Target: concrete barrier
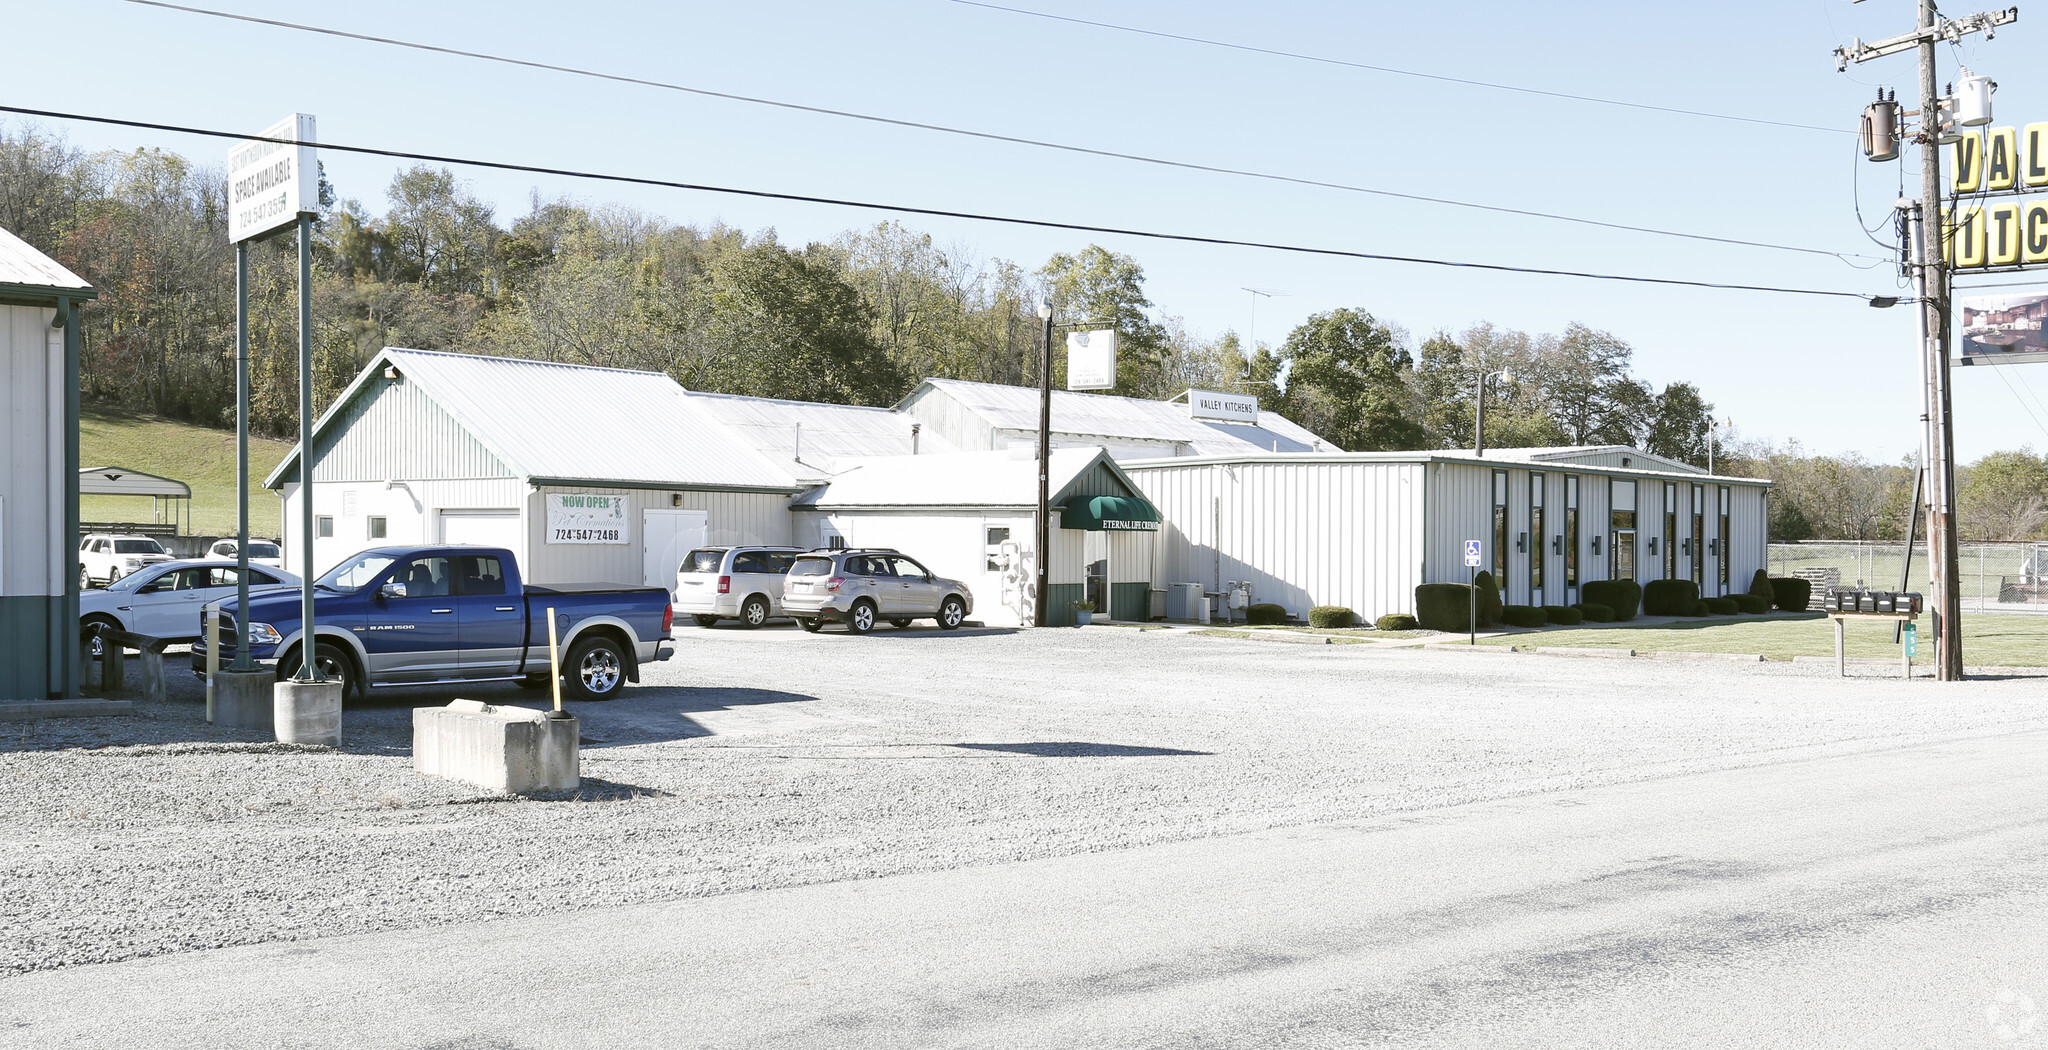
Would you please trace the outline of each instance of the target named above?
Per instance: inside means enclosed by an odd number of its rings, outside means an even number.
[[[1542,646],[1535,649],[1541,654],[1592,657],[1619,658],[1632,658],[1637,655],[1633,649],[1625,648],[1583,647],[1560,647]]]
[[[277,742],[328,746],[339,746],[341,739],[343,688],[339,681],[305,681],[287,680],[276,682],[273,688],[273,710],[274,734]]]
[[[75,699],[71,700],[49,700],[0,703],[0,722],[15,721],[28,721],[49,718],[124,716],[133,715],[133,702],[127,700]]]
[[[1764,657],[1760,654],[1740,654],[1682,651],[1661,651],[1652,654],[1656,659],[1678,661],[1702,661],[1713,662],[1758,663],[1764,662]]]
[[[579,721],[573,718],[557,718],[542,710],[512,706],[496,706],[469,700],[456,700],[441,708],[414,708],[413,765],[423,774],[457,780],[499,793],[514,794],[574,790],[580,783],[580,752]]]
[[[263,671],[240,672],[224,669],[214,673],[213,724],[268,732],[274,732],[274,687],[277,681],[274,673]]]

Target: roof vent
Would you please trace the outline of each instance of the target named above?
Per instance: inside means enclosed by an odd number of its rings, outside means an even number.
[[[1621,458],[1621,466],[1626,468],[1632,466],[1632,458],[1625,456]]]

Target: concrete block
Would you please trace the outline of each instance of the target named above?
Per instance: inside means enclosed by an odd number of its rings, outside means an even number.
[[[1703,652],[1673,651],[1661,651],[1652,654],[1656,659],[1677,661],[1751,663],[1760,663],[1764,661],[1762,654],[1738,654]]]
[[[490,705],[470,700],[457,700],[441,708],[414,708],[413,763],[420,773],[461,781],[495,792],[511,794],[574,790],[580,783],[580,727],[577,719],[548,717],[551,713],[532,708]]]
[[[161,702],[167,700],[167,685],[164,654],[160,651],[145,650],[140,653],[141,673],[141,687],[146,700]]]
[[[343,698],[342,684],[337,681],[302,681],[288,680],[276,682],[273,688],[273,718],[275,739],[281,743],[335,746],[340,745]]]
[[[224,669],[213,675],[214,695],[213,724],[272,733],[274,729],[274,688],[276,679],[273,673],[265,671],[238,672]]]
[[[1633,649],[1625,648],[1585,647],[1554,647],[1544,646],[1536,648],[1536,652],[1544,654],[1571,656],[1614,658],[1633,658],[1636,654]]]
[[[133,715],[133,702],[125,700],[76,699],[72,700],[49,700],[0,703],[0,721],[28,721],[46,718],[122,716]]]

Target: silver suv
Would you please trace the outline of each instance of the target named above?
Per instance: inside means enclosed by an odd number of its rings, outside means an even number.
[[[697,548],[686,555],[680,566],[675,591],[676,612],[690,614],[697,626],[710,627],[721,619],[736,619],[743,628],[758,628],[769,618],[782,616],[783,577],[802,550],[794,547],[741,546]]]
[[[851,633],[866,634],[882,620],[902,629],[918,618],[933,618],[943,630],[958,629],[972,610],[972,594],[963,582],[935,576],[920,563],[892,549],[815,550],[797,557],[784,581],[783,607],[806,631],[817,632],[827,620],[844,622]]]

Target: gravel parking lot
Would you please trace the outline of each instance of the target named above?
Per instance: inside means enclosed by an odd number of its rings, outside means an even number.
[[[615,703],[571,705],[583,721],[585,790],[569,799],[507,799],[412,773],[409,710],[459,697],[537,705],[543,696],[507,686],[406,690],[348,708],[343,749],[289,748],[205,724],[199,684],[179,673],[169,704],[141,704],[137,717],[0,724],[1,974],[241,943],[309,938],[1076,853],[1282,826],[1342,821],[1516,794],[2048,726],[2048,677],[2016,675],[1959,684],[1831,677],[1832,669],[1275,644],[1123,629],[940,632],[925,625],[868,636],[678,627],[678,655]]]

